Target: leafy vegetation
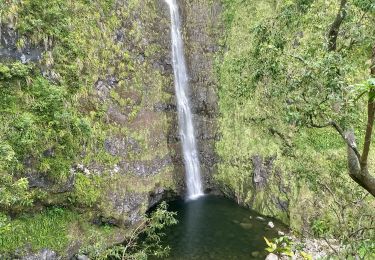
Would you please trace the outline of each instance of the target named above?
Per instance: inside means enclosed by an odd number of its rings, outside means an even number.
[[[6,239],[1,236],[4,246],[0,254],[14,254],[16,248],[26,254],[47,247],[63,255],[67,245],[74,242],[69,236],[71,223],[75,223],[90,242],[104,248],[116,240],[108,235],[121,228],[106,227],[107,232],[89,222],[96,218],[111,219],[116,217],[119,223],[129,218],[126,212],[116,212],[113,192],[125,199],[132,196],[147,193],[157,185],[173,188],[173,181],[170,177],[172,168],[164,167],[158,176],[146,178],[134,185],[137,177],[118,165],[122,159],[129,163],[162,157],[170,151],[166,143],[155,144],[153,136],[169,128],[168,118],[161,115],[146,128],[135,123],[141,113],[153,111],[155,103],[161,100],[170,100],[172,96],[163,92],[163,88],[171,79],[169,75],[162,75],[153,63],[165,50],[161,50],[158,44],[142,41],[143,37],[156,38],[153,24],[162,22],[157,15],[154,0],[143,1],[133,0],[122,3],[113,0],[97,1],[67,1],[61,0],[45,1],[11,0],[0,2],[1,38],[4,34],[7,40],[2,42],[12,54],[8,58],[0,57],[0,212],[0,233],[7,230],[21,230],[29,238],[45,226],[40,232],[50,242],[38,238],[30,248],[27,241],[10,235]],[[129,147],[124,151],[114,145],[119,140],[132,142],[135,148]],[[52,206],[65,209],[60,215],[43,209]],[[47,231],[52,228],[52,221],[57,221],[56,228],[62,232]],[[139,206],[140,214],[147,209],[143,200]],[[77,216],[87,218],[82,223],[77,220]],[[15,59],[21,53],[26,56]],[[81,216],[77,211],[86,213]],[[141,54],[144,60],[138,59]],[[33,229],[29,225],[38,227]]]
[[[265,243],[266,241],[267,246],[265,250],[270,253],[272,253],[276,255],[281,258],[286,256],[287,257],[291,258],[296,257],[306,260],[312,260],[313,258],[311,255],[303,251],[304,245],[293,242],[291,238],[287,236],[281,236],[279,237],[274,239],[270,241],[265,237],[264,236]]]
[[[223,42],[223,49],[216,66],[219,80],[220,112],[219,128],[222,138],[217,144],[217,151],[222,159],[216,179],[227,195],[235,198],[239,203],[247,205],[269,215],[277,216],[292,227],[296,231],[308,236],[314,234],[323,238],[334,237],[351,246],[356,239],[374,239],[372,212],[374,201],[365,189],[355,183],[348,173],[346,151],[348,143],[344,135],[352,128],[363,153],[362,159],[366,157],[369,175],[374,173],[375,154],[373,149],[366,155],[368,146],[374,145],[374,140],[366,138],[367,111],[367,103],[372,101],[370,72],[372,52],[375,43],[374,18],[374,7],[371,1],[340,1],[315,1],[223,1],[225,13],[223,18],[226,33]],[[266,172],[266,183],[254,184],[260,180],[253,177],[256,171],[262,173]],[[351,248],[352,253],[360,249]],[[359,236],[357,230],[363,230]],[[354,239],[353,232],[358,236]]]
[[[119,172],[118,163],[161,158],[170,152],[168,145],[162,145],[154,138],[169,130],[168,117],[152,115],[156,101],[170,102],[172,95],[162,91],[172,80],[155,68],[165,54],[164,47],[148,39],[157,39],[159,32],[155,24],[163,23],[156,11],[156,1],[128,0],[123,6],[116,1],[9,0],[0,2],[0,21],[19,33],[14,37],[16,52],[41,51],[41,59],[37,62],[18,62],[13,59],[2,59],[0,65],[0,254],[13,253],[16,249],[30,247],[33,251],[46,247],[62,252],[71,241],[69,226],[75,222],[87,236],[85,251],[99,257],[103,252],[114,257],[144,257],[154,252],[162,256],[166,251],[158,243],[160,226],[174,223],[171,215],[161,208],[158,214],[146,220],[137,231],[129,236],[129,246],[120,246],[106,252],[106,242],[116,228],[107,226],[99,227],[78,220],[77,207],[87,211],[87,218],[117,216],[105,198],[115,190],[125,199],[132,192],[146,193],[157,186],[172,188],[171,168],[165,168],[160,175],[146,180],[128,172]],[[330,1],[318,0],[259,1],[222,0],[224,28],[222,51],[217,58],[217,71],[220,102],[219,130],[222,138],[217,142],[217,151],[221,159],[218,166],[217,183],[228,196],[265,214],[276,216],[302,234],[325,238],[335,238],[345,245],[344,257],[356,256],[370,259],[374,257],[373,199],[347,175],[347,145],[360,162],[360,172],[371,175],[375,169],[374,139],[369,134],[369,126],[374,109],[369,106],[374,103],[374,69],[370,60],[375,40],[374,22],[375,6],[371,0]],[[136,147],[120,153],[108,148],[111,138],[130,141]],[[259,165],[268,171],[268,180],[265,186],[254,184],[254,171]],[[351,129],[357,140],[359,151],[337,132],[347,134]],[[269,241],[271,250],[278,250],[280,241]],[[142,234],[148,243],[142,245],[135,238]]]
[[[130,21],[143,7],[147,9],[147,13],[137,17],[149,25],[156,17],[154,2],[141,3],[135,0],[129,1],[124,5],[117,4],[112,0],[88,2],[83,0],[70,2],[61,0],[47,1],[1,1],[1,21],[19,33],[14,39],[18,51],[26,53],[36,50],[41,52],[41,61],[34,63],[26,63],[16,62],[11,59],[2,59],[0,67],[0,120],[5,123],[0,126],[0,163],[1,171],[15,182],[27,175],[30,179],[44,177],[51,185],[50,190],[62,190],[71,176],[71,170],[77,163],[87,166],[100,164],[104,168],[102,172],[110,172],[123,157],[109,153],[105,148],[105,143],[110,137],[135,139],[143,145],[136,151],[128,151],[126,155],[128,161],[142,160],[166,155],[168,147],[159,147],[155,150],[142,148],[153,141],[149,133],[155,129],[140,129],[132,124],[142,110],[153,110],[153,103],[162,100],[162,88],[170,78],[161,74],[146,61],[140,63],[134,58],[141,53],[148,57],[154,57],[160,50],[157,44],[143,44],[140,40],[140,23]],[[143,85],[152,86],[153,91],[149,93],[150,99],[144,102]],[[169,122],[163,116],[158,123],[160,130],[167,129]],[[71,195],[87,201],[83,204],[90,205],[93,198],[82,199],[85,194]],[[41,199],[33,197],[33,193],[25,186],[31,200]],[[110,114],[112,110],[119,111],[120,119]],[[144,33],[149,33],[154,30],[149,26]],[[106,95],[106,88],[110,88],[110,95]],[[164,95],[168,101],[172,95]],[[82,180],[82,175],[76,179]],[[121,36],[123,40],[117,38]]]
[[[80,244],[84,247],[99,243],[103,250],[108,246],[114,243],[122,230],[116,227],[107,225],[95,226],[90,223],[90,214],[85,213],[81,214],[64,208],[52,207],[34,215],[28,214],[24,214],[12,220],[4,215],[0,215],[0,256],[5,259],[14,257],[16,252],[19,255],[33,251],[37,251],[47,248],[51,248],[60,255],[65,257],[69,255],[69,246],[76,243]]]
[[[76,243],[81,243],[81,253],[84,253],[96,259],[127,259],[145,259],[150,255],[160,257],[165,256],[168,252],[169,248],[161,244],[160,239],[163,235],[162,231],[165,227],[176,224],[175,213],[167,211],[167,205],[164,201],[150,216],[144,216],[143,220],[126,234],[124,238],[124,245],[119,245],[109,248],[107,247],[113,243],[118,242],[118,237],[125,231],[110,225],[94,226],[89,223],[90,216],[87,213],[79,214],[70,210],[56,207],[47,209],[36,215],[25,214],[11,221],[6,215],[0,214],[0,257],[4,258],[13,256],[16,251],[22,256],[22,250],[29,250],[36,251],[47,248],[53,248],[59,255],[66,256],[69,252],[69,245]],[[84,238],[81,234],[85,234]]]
[[[29,245],[34,250],[39,250],[43,248],[54,248],[60,252],[66,249],[69,241],[68,236],[68,230],[70,223],[78,220],[78,216],[73,213],[73,212],[59,208],[54,208],[45,211],[33,217],[29,215],[25,215],[14,221],[10,222],[10,220],[5,217],[2,218],[2,230],[0,240],[1,247],[0,251],[0,255],[11,252],[15,252],[17,249],[22,250],[25,245]]]
[[[268,247],[265,249],[270,253],[274,253],[281,257],[283,255],[290,256],[288,257],[293,257],[294,255],[293,251],[292,253],[291,243],[290,239],[289,239],[286,237],[282,237],[274,239],[274,241],[272,242],[268,240],[268,239],[264,237],[264,239]]]
[[[170,249],[168,246],[161,244],[161,239],[165,234],[161,232],[166,227],[177,224],[177,220],[175,218],[176,213],[168,211],[166,202],[162,202],[155,211],[150,214],[150,216],[145,217],[127,236],[124,244],[115,246],[109,249],[101,248],[98,249],[96,245],[87,247],[80,250],[84,253],[87,254],[96,259],[146,259],[150,256],[161,258],[167,256]]]
[[[74,189],[75,190],[71,197],[71,201],[76,204],[91,207],[95,205],[99,198],[103,189],[102,185],[104,181],[105,181],[103,177],[95,176],[86,176],[80,173],[79,172],[76,176]]]

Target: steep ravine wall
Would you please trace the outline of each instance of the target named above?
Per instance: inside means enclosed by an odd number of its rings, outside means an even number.
[[[59,169],[63,176],[55,177],[54,171],[39,166],[47,159],[53,164],[59,164],[58,150],[52,140],[39,140],[41,149],[32,149],[27,157],[16,154],[23,165],[22,170],[17,173],[16,178],[26,177],[31,191],[43,192],[46,196],[34,198],[33,205],[22,207],[12,213],[16,218],[27,212],[33,215],[47,207],[66,207],[85,218],[88,223],[106,223],[121,227],[108,243],[121,241],[121,229],[137,222],[145,211],[167,196],[181,196],[185,193],[184,172],[179,139],[170,50],[170,20],[168,8],[163,0],[151,0],[129,1],[117,0],[91,6],[79,1],[74,3],[62,2],[58,8],[64,8],[53,23],[47,20],[51,17],[40,12],[56,6],[59,1],[47,3],[37,1],[34,5],[19,5],[14,2],[9,10],[2,13],[0,59],[3,65],[11,67],[18,61],[34,67],[29,76],[31,80],[42,77],[62,89],[69,89],[75,83],[80,82],[76,92],[65,97],[65,106],[89,123],[91,137],[76,139],[75,154],[67,160],[65,168]],[[219,32],[220,5],[207,1],[179,1],[184,27],[183,31],[191,86],[191,97],[204,179],[205,190],[213,190],[212,178],[217,160],[214,149],[216,133],[217,97],[213,65]],[[69,247],[58,250],[57,255],[70,256],[87,243],[84,230],[78,238],[70,227],[61,236],[70,236],[66,242]],[[26,31],[22,29],[33,19],[40,19],[45,28]],[[23,249],[26,244],[21,243],[18,257],[45,247],[43,243]],[[70,50],[66,40],[78,49],[76,57],[64,57]],[[69,31],[60,35],[60,23],[64,22],[66,17],[69,22]],[[66,68],[78,75],[77,82],[70,81]],[[22,107],[13,114],[22,115],[30,111],[29,107]],[[29,83],[6,81],[2,78],[4,84],[12,85]],[[12,146],[11,139],[2,133],[3,140]],[[40,124],[40,131],[45,131],[49,125]],[[45,250],[34,257],[50,253]]]
[[[307,116],[301,112],[309,101],[305,101],[305,85],[314,83],[302,81],[308,73],[299,61],[309,64],[328,57],[325,36],[336,16],[337,3],[324,1],[293,1],[283,4],[263,1],[224,1],[224,17],[223,52],[218,57],[217,67],[219,106],[218,124],[220,139],[216,144],[216,150],[220,158],[215,178],[225,194],[235,199],[240,204],[250,207],[263,214],[276,217],[289,225],[294,232],[307,236],[330,236],[347,241],[345,237],[353,232],[352,227],[359,229],[373,226],[373,212],[375,200],[353,181],[348,175],[345,144],[335,130],[330,128],[315,128],[305,121]],[[355,48],[355,59],[343,54],[342,63],[354,69],[343,73],[343,86],[337,84],[337,90],[369,77],[369,66],[362,67],[363,62],[369,59],[373,42],[369,44],[363,38]],[[340,117],[346,113],[352,118],[366,120],[365,105],[358,104],[358,108],[339,111]],[[353,125],[360,141],[365,124],[355,121]],[[315,72],[313,78],[327,80],[324,72]],[[319,58],[307,55],[312,50],[323,55]],[[330,72],[334,71],[321,63],[318,67]],[[364,30],[361,35],[373,35],[373,30]],[[345,50],[344,36],[338,41]],[[372,150],[372,162],[368,165],[374,165],[375,154]],[[373,240],[374,233],[368,232],[366,236]],[[356,13],[354,4],[350,4],[352,14]],[[312,20],[321,27],[312,26]],[[361,26],[353,23],[355,30]],[[335,57],[334,61],[342,59]],[[313,105],[311,111],[316,111]]]
[[[17,1],[7,1],[8,6],[0,9],[1,22],[0,45],[0,149],[0,178],[7,177],[5,184],[26,177],[29,185],[26,195],[32,198],[33,204],[21,203],[9,208],[0,203],[0,213],[5,213],[11,223],[18,223],[4,234],[6,247],[0,248],[0,259],[10,252],[12,257],[30,259],[70,257],[89,245],[102,243],[106,246],[122,241],[126,231],[151,207],[164,198],[185,195],[184,173],[177,119],[170,45],[170,13],[164,0],[116,0],[96,1],[34,0],[21,4]],[[331,191],[317,186],[310,180],[298,181],[311,176],[319,176],[333,187],[348,187],[337,192],[338,198],[347,194],[351,185],[341,173],[346,170],[337,138],[330,132],[307,131],[294,136],[287,135],[290,126],[283,123],[278,100],[270,102],[266,84],[248,92],[251,96],[241,104],[233,94],[233,89],[252,86],[248,81],[250,55],[245,42],[252,42],[251,28],[256,22],[249,13],[263,11],[254,8],[253,3],[238,2],[229,27],[222,28],[222,7],[219,0],[179,0],[191,92],[190,95],[204,183],[205,191],[219,190],[239,203],[267,215],[274,216],[302,233],[311,233],[311,224],[324,220],[329,223],[336,221],[325,205],[333,202],[327,194]],[[50,207],[57,208],[58,218],[53,220],[47,235],[36,228],[26,235],[22,227],[49,223]],[[99,229],[102,223],[111,225],[111,231]],[[336,170],[334,177],[328,176],[333,165]],[[364,203],[361,209],[368,211],[372,208]],[[31,225],[23,218],[24,214],[33,221]],[[39,111],[49,111],[48,118]],[[320,153],[321,146],[327,150],[325,154]],[[309,172],[299,168],[305,164]],[[56,227],[60,228],[56,234],[51,231]],[[327,135],[332,142],[326,145]],[[80,134],[85,128],[88,134]]]
[[[141,138],[144,143],[142,151],[129,139],[123,137],[107,138],[105,143],[108,152],[119,153],[123,160],[117,165],[119,172],[128,173],[129,171],[137,175],[133,183],[138,186],[139,178],[146,180],[146,184],[141,193],[133,192],[124,196],[136,198],[137,202],[129,201],[124,203],[124,207],[134,204],[132,211],[140,207],[139,213],[152,206],[166,196],[185,195],[184,169],[178,130],[176,104],[174,93],[173,76],[170,44],[170,27],[169,12],[163,0],[159,0],[154,3],[155,16],[153,21],[139,22],[145,25],[139,30],[144,33],[141,37],[144,45],[132,44],[139,49],[137,55],[141,61],[139,65],[152,64],[139,78],[145,78],[147,82],[140,91],[142,102],[134,121],[130,124],[122,121],[119,109],[115,106],[109,108],[108,114],[114,123],[135,133],[144,133]],[[189,73],[189,81],[191,89],[190,96],[193,107],[194,121],[197,132],[198,146],[202,168],[205,190],[213,190],[212,176],[215,171],[215,165],[217,158],[215,151],[217,103],[216,85],[213,65],[215,53],[218,49],[217,44],[219,30],[220,6],[209,1],[180,1],[180,7],[182,15],[185,47]],[[150,43],[157,46],[154,55],[142,58]],[[130,148],[131,153],[140,154],[140,156],[129,156],[124,158],[123,145]],[[144,1],[143,6],[139,8],[139,12],[147,13],[148,1]],[[129,180],[125,178],[124,183]]]
[[[202,178],[204,189],[208,192],[216,189],[213,180],[213,176],[216,171],[216,165],[218,158],[215,151],[215,143],[218,137],[216,121],[218,113],[217,83],[214,68],[215,55],[219,49],[218,42],[220,38],[221,28],[220,18],[221,6],[219,1],[214,2],[210,1],[180,1],[179,4],[182,18],[186,60],[187,61],[190,92],[190,98],[192,107],[193,119],[196,130],[196,136],[198,143],[199,156],[202,170]],[[180,144],[177,142],[177,152],[175,158],[176,164],[183,168],[182,156],[179,148]],[[171,134],[176,141],[178,139],[177,124],[172,129],[177,130]],[[183,172],[183,169],[179,169],[178,172]]]
[[[215,72],[215,66],[214,62],[219,50],[219,40],[222,35],[221,16],[221,6],[220,1],[184,1],[184,5],[182,8],[182,15],[185,21],[185,39],[187,59],[190,79],[190,85],[192,92],[192,109],[195,116],[194,121],[196,125],[197,131],[196,135],[198,142],[200,153],[200,160],[202,164],[202,172],[204,183],[206,190],[217,190],[213,181],[213,177],[216,171],[216,166],[218,159],[215,149],[215,144],[219,137],[217,127],[218,105],[218,84]]]

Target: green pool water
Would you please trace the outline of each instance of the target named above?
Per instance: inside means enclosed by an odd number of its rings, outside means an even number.
[[[171,250],[168,259],[215,259],[219,260],[234,259],[264,259],[266,255],[264,249],[266,246],[263,237],[272,238],[277,236],[277,231],[285,228],[274,220],[263,217],[263,220],[259,219],[259,214],[251,210],[240,207],[232,201],[221,197],[213,196],[205,196],[196,200],[190,201],[177,200],[169,203],[169,210],[177,212],[178,224],[165,230],[166,235],[163,239],[163,244],[170,246]],[[270,220],[274,223],[275,227],[271,228],[267,225]]]

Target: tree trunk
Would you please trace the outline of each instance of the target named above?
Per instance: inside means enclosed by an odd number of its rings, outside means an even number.
[[[347,4],[348,0],[341,0],[340,7],[336,17],[330,28],[328,35],[328,50],[331,51],[335,51],[337,48],[337,40],[339,32],[341,25],[345,18],[347,14]]]
[[[375,111],[375,100],[370,100],[369,98],[367,108],[368,113],[368,117],[366,131],[365,137],[363,150],[361,158],[361,168],[363,168],[367,167],[368,157],[368,155],[370,150],[372,133],[374,121]],[[375,93],[375,89],[370,92]]]
[[[364,167],[361,166],[360,159],[354,151],[352,147],[348,145],[347,146],[347,156],[349,172],[349,176],[358,184],[365,189],[372,195],[375,197],[375,177],[374,177],[369,173],[367,165]],[[355,141],[354,131],[350,130],[345,133],[346,140],[350,142],[354,147],[356,146]]]
[[[361,159],[361,163],[362,175],[366,178],[365,180],[368,184],[372,190],[372,195],[375,196],[375,177],[370,174],[368,170],[368,156],[370,149],[371,145],[373,128],[375,119],[375,98],[370,98],[375,96],[375,88],[372,88],[369,94],[368,107],[368,119],[366,131],[364,147]],[[371,73],[371,77],[375,78],[375,45],[373,47],[372,58],[371,69],[370,67]]]
[[[375,89],[373,88],[372,87],[369,94],[369,98],[367,106],[368,117],[366,131],[364,145],[363,152],[361,158],[361,168],[367,168],[368,155],[370,150],[372,135],[373,128],[375,116],[375,100],[370,98],[373,94],[374,96]],[[374,45],[372,53],[372,61],[370,71],[371,77],[375,77],[375,45]]]
[[[348,151],[348,159],[349,173],[350,177],[371,194],[375,197],[375,177],[369,172],[368,167],[368,157],[370,150],[371,145],[373,128],[375,117],[375,99],[371,99],[371,95],[375,92],[375,89],[371,89],[369,95],[367,107],[367,122],[366,131],[363,149],[362,155],[358,157],[358,153],[355,153],[356,150],[352,147],[356,147],[355,142],[354,132],[352,131],[346,133],[346,138],[349,142],[347,147]],[[374,45],[372,54],[371,75],[373,77],[375,77],[375,45]],[[350,142],[353,145],[349,145]]]

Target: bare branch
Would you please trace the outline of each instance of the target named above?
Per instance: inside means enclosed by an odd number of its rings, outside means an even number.
[[[341,0],[339,10],[335,19],[330,28],[328,35],[328,50],[331,51],[336,51],[337,47],[337,40],[340,28],[342,23],[347,15],[347,0]]]
[[[332,127],[337,131],[345,142],[353,151],[359,160],[360,160],[361,156],[359,152],[355,143],[346,136],[344,131],[336,122],[332,120],[322,125],[315,124],[313,120],[311,113],[309,116],[310,122],[311,127],[317,128],[321,128]]]

